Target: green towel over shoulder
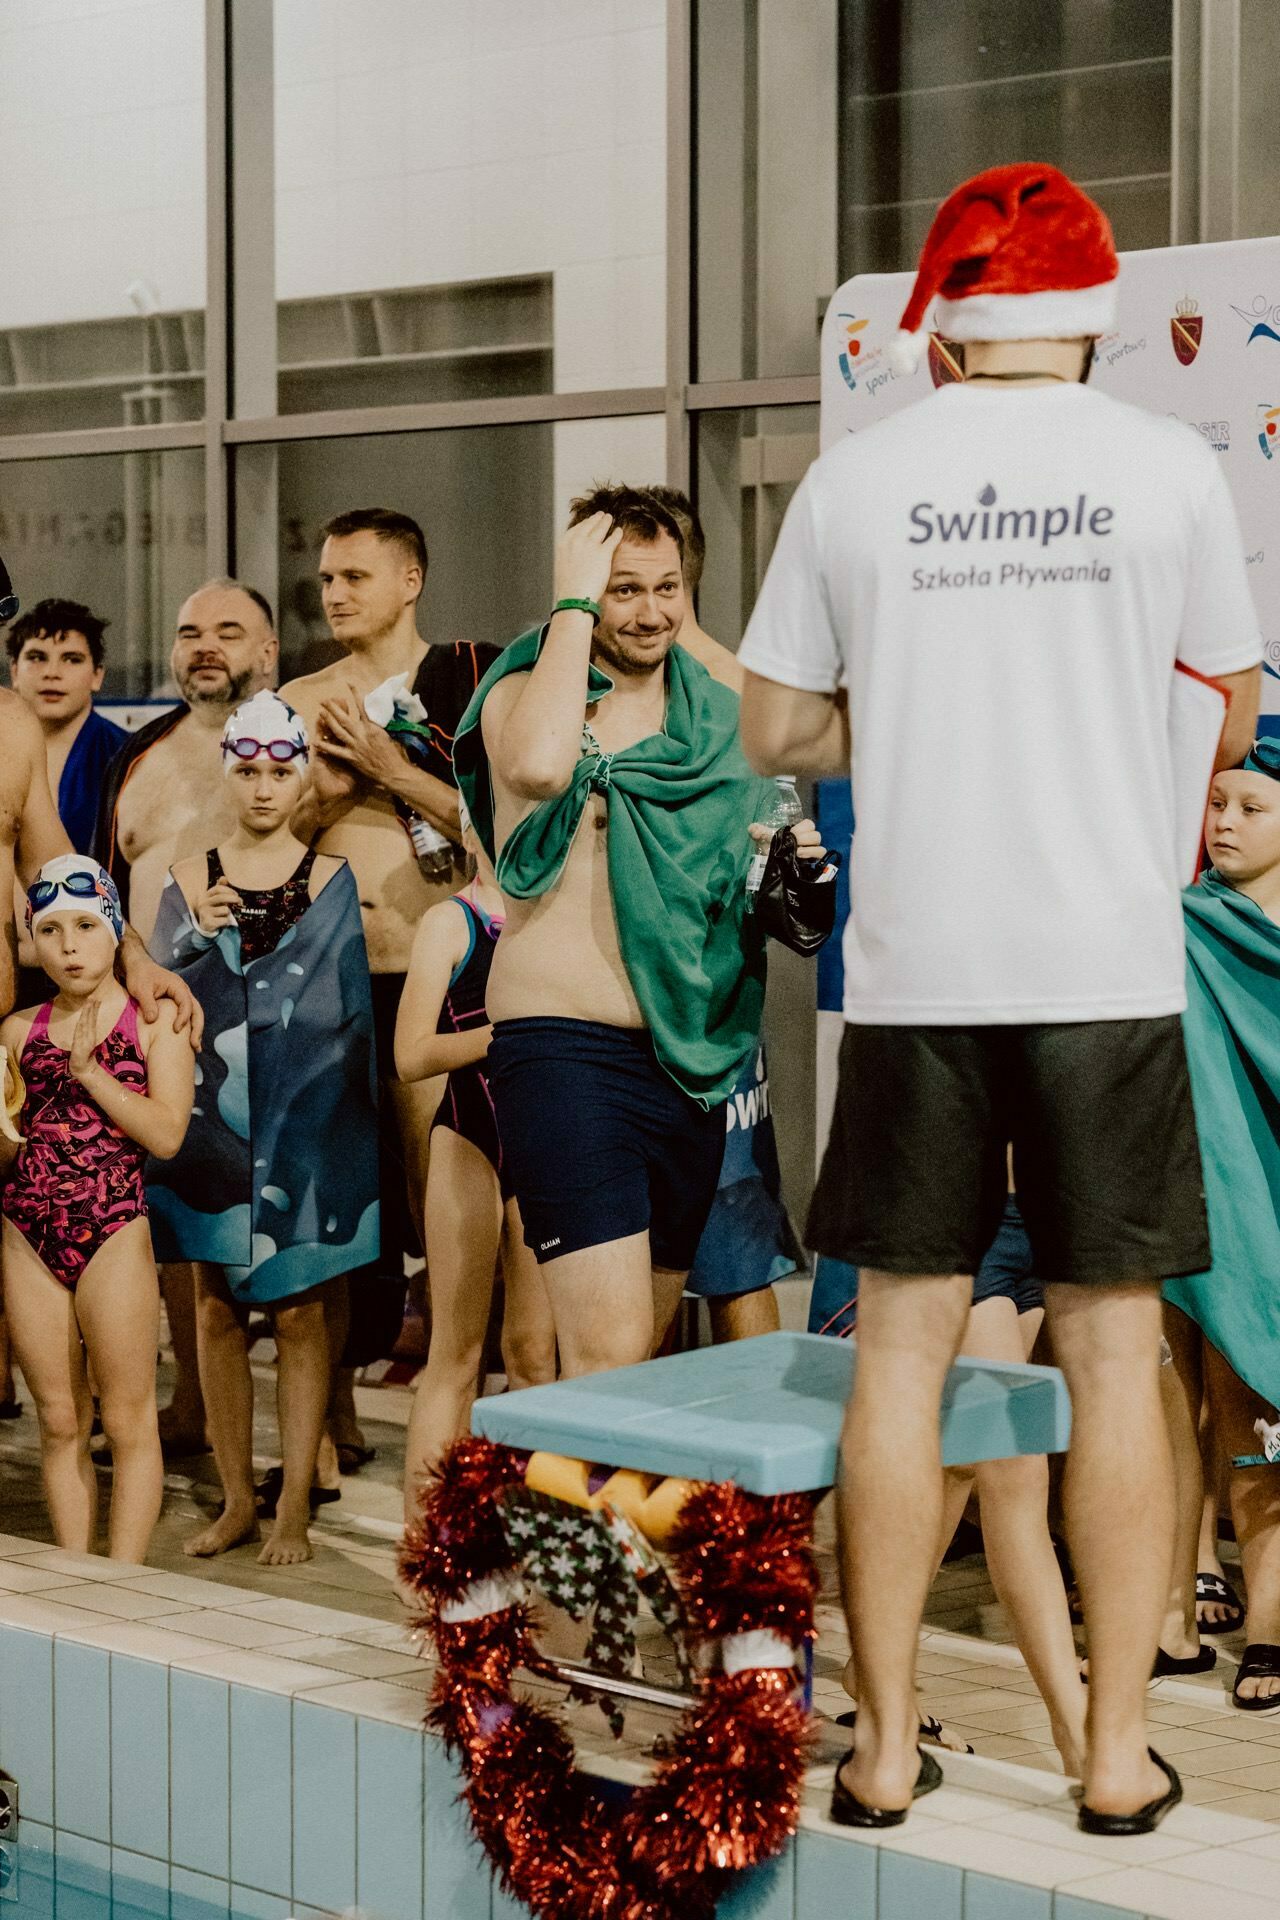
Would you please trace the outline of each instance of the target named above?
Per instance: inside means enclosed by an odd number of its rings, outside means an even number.
[[[1272,1406],[1280,1404],[1280,929],[1255,902],[1210,871],[1183,895],[1187,951],[1188,1004],[1184,1028],[1201,1151],[1213,1262],[1208,1272],[1165,1282],[1164,1296],[1193,1319],[1241,1378]]]
[[[515,899],[534,899],[556,885],[592,792],[603,795],[607,807],[609,880],[622,957],[662,1065],[677,1085],[706,1109],[728,1098],[748,1055],[757,1047],[763,1012],[765,973],[764,937],[746,907],[745,876],[752,850],[747,832],[768,786],[747,765],[738,740],[738,699],[677,644],[667,656],[667,708],[664,730],[612,755],[584,752],[565,792],[534,807],[496,852],[493,789],[479,720],[491,688],[509,674],[533,669],[545,639],[546,628],[524,634],[506,649],[481,682],[458,727],[453,751],[457,780],[479,839],[493,861],[501,889]],[[589,705],[608,697],[614,682],[592,664],[588,679]]]

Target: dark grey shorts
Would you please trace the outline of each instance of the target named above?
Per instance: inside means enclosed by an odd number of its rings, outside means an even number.
[[[1006,1200],[1006,1149],[1012,1143],[1018,1196],[1040,1281],[1097,1284],[1154,1281],[1203,1270],[1211,1265],[1198,1144],[1179,1016],[1154,1019],[1022,1026],[936,1027],[845,1025],[831,1135],[808,1221],[807,1244],[817,1251],[862,1267],[903,1274],[976,1273],[996,1234]]]

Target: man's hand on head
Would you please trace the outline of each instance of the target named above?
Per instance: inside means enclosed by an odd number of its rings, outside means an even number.
[[[555,559],[554,580],[555,599],[589,599],[600,604],[608,587],[615,552],[623,537],[623,529],[615,525],[608,513],[598,512],[566,530],[558,544]]]
[[[408,757],[383,728],[369,719],[350,690],[344,689],[322,702],[315,742],[316,751],[330,767],[335,765],[377,787],[393,791],[409,766]]]

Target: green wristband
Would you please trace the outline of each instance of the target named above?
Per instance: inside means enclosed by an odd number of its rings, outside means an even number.
[[[590,613],[594,621],[598,621],[601,616],[601,609],[598,603],[588,598],[565,598],[557,601],[552,609],[552,616],[561,611],[578,610]]]

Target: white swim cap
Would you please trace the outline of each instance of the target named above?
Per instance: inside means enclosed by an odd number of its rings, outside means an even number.
[[[56,857],[43,865],[27,893],[26,920],[29,931],[34,932],[42,920],[52,913],[60,911],[92,912],[108,926],[117,945],[122,938],[124,923],[120,899],[115,883],[108,872],[87,856],[72,853]]]
[[[240,765],[262,758],[290,767],[301,776],[309,758],[309,741],[306,727],[300,715],[274,692],[263,690],[235,709],[226,722],[221,741],[224,773],[230,774]]]

